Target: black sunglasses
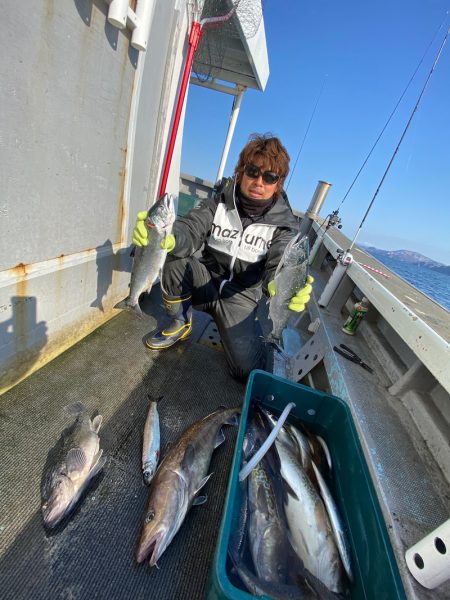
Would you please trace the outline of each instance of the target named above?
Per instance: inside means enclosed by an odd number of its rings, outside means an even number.
[[[260,168],[254,165],[248,164],[244,166],[244,172],[248,177],[252,179],[256,179],[261,176],[265,184],[274,184],[278,182],[280,178],[279,175],[271,171],[266,171],[262,172]]]

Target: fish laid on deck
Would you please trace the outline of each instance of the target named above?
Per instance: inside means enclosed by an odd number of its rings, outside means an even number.
[[[155,473],[158,464],[160,453],[160,429],[159,416],[157,407],[158,401],[162,399],[160,397],[159,400],[151,400],[144,428],[142,456],[142,464],[143,478],[146,485],[149,485]]]
[[[192,505],[203,504],[207,498],[196,496],[211,476],[207,474],[213,450],[226,439],[220,427],[226,424],[237,424],[237,414],[241,412],[239,407],[230,409],[219,409],[190,426],[182,435],[161,462],[151,484],[147,510],[137,552],[137,560],[140,564],[148,557],[150,566],[154,566],[170,543],[181,526],[188,511]]]
[[[270,335],[271,339],[277,342],[281,339],[282,333],[293,313],[288,307],[293,297],[297,292],[303,288],[306,282],[308,269],[309,243],[307,237],[300,237],[300,232],[289,242],[279,263],[274,276],[274,285],[277,292],[270,298],[269,305],[269,316],[272,321],[272,331]]]
[[[68,407],[69,412],[76,415],[76,419],[73,425],[62,433],[59,441],[52,452],[52,462],[45,472],[42,488],[42,502],[41,507],[44,524],[49,528],[55,527],[73,508],[92,479],[102,468],[107,460],[102,457],[103,452],[100,448],[100,439],[98,434],[103,420],[101,414],[91,419],[87,413],[86,407],[81,402]]]
[[[139,303],[139,299],[142,293],[150,291],[165,262],[167,251],[161,248],[161,243],[164,238],[169,235],[176,217],[174,198],[170,195],[166,194],[149,209],[148,214],[143,211],[138,216],[138,221],[142,227],[151,227],[152,233],[146,246],[136,246],[131,277],[129,296],[114,307],[116,308],[133,310],[138,316],[143,316]]]

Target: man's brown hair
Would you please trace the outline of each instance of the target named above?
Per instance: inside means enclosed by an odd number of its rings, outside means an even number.
[[[249,141],[240,153],[238,162],[235,169],[236,180],[238,184],[243,174],[245,165],[250,164],[254,164],[255,159],[260,159],[266,168],[280,175],[276,190],[275,195],[279,194],[283,187],[284,182],[289,172],[289,166],[290,158],[287,151],[279,139],[270,133],[264,134],[251,134]]]

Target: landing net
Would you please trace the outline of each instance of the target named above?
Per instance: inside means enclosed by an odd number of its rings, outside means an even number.
[[[203,82],[210,81],[216,78],[220,72],[226,55],[232,55],[233,49],[233,39],[240,40],[243,36],[247,39],[254,37],[258,30],[263,16],[262,0],[205,0],[201,12],[201,20],[213,17],[218,17],[228,14],[233,7],[237,10],[228,20],[218,22],[214,24],[205,24],[202,39],[196,53],[193,65],[193,71],[199,80]]]

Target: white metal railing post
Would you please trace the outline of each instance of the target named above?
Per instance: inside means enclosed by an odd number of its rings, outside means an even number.
[[[131,46],[138,50],[143,51],[147,50],[148,39],[150,27],[155,0],[138,0],[136,8],[137,25],[135,29],[133,30],[131,38]]]
[[[131,46],[140,51],[146,51],[155,0],[137,0],[136,13],[129,5],[129,0],[106,0],[109,4],[107,20],[110,24],[119,29],[129,28],[132,32],[131,39]]]
[[[243,95],[246,89],[245,87],[241,86],[237,86],[238,93],[234,100],[226,139],[219,167],[216,178],[216,183],[222,179],[225,166],[228,156],[229,150],[234,132],[238,116]]]
[[[108,11],[108,22],[115,27],[122,29],[126,28],[127,17],[129,5],[129,0],[111,0]]]

